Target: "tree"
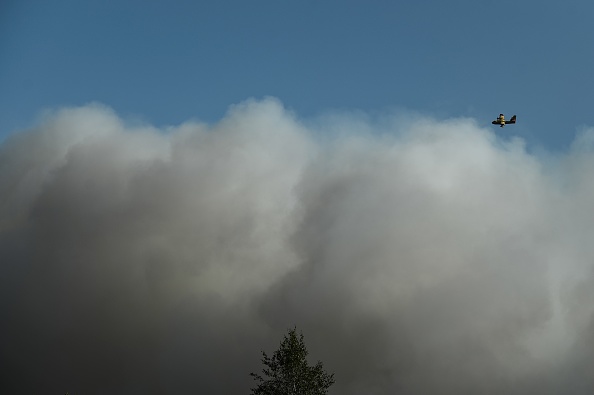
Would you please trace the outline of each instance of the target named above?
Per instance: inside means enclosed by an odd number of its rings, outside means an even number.
[[[297,336],[297,330],[293,327],[284,338],[278,350],[270,357],[262,350],[262,363],[266,366],[262,371],[265,377],[255,373],[249,373],[258,383],[257,387],[251,389],[253,395],[326,395],[328,389],[334,382],[334,374],[328,374],[319,360],[315,366],[310,366],[306,359],[308,352],[305,346],[302,332]]]

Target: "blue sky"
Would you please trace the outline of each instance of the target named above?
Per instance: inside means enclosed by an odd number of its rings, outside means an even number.
[[[452,1],[434,0],[412,1],[297,1],[293,0],[215,1],[143,1],[7,0],[0,7],[0,137],[30,126],[44,109],[83,105],[96,100],[114,109],[120,116],[161,126],[176,125],[193,118],[216,123],[231,105],[252,97],[274,96],[303,119],[334,110],[361,110],[374,114],[402,108],[436,117],[472,117],[485,126],[500,112],[518,115],[519,124],[496,132],[524,137],[531,146],[543,145],[550,150],[564,150],[573,140],[577,130],[594,124],[591,105],[594,100],[594,33],[590,27],[594,4],[587,1]]]

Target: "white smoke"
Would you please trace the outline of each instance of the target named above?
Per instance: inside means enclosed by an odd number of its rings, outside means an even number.
[[[335,115],[322,121],[301,121],[274,99],[237,104],[216,126],[189,123],[163,130],[128,125],[109,109],[95,105],[49,113],[35,129],[12,136],[0,145],[0,309],[8,328],[0,341],[2,366],[10,379],[2,384],[6,392],[137,393],[249,393],[249,372],[260,370],[259,350],[273,351],[287,329],[295,325],[304,333],[312,359],[321,359],[337,380],[332,394],[452,393],[591,393],[594,387],[589,367],[594,363],[594,286],[594,221],[593,130],[583,130],[569,152],[553,157],[529,155],[521,139],[499,137],[468,119],[437,121],[418,116],[413,119],[394,114],[378,120],[362,115]]]

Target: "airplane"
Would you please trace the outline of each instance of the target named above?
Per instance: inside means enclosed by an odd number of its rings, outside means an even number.
[[[492,121],[492,124],[499,125],[501,126],[499,127],[503,127],[507,124],[515,124],[516,122],[516,115],[513,115],[510,120],[506,121],[504,115],[505,114],[500,114],[497,118],[496,120]]]

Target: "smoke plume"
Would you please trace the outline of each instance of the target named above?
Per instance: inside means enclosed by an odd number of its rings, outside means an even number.
[[[273,99],[236,104],[215,126],[192,122],[165,129],[127,124],[109,109],[98,104],[48,113],[33,130],[17,133],[0,144],[0,310],[3,320],[0,347],[3,393],[140,394],[246,394],[253,385],[248,373],[260,371],[260,350],[274,351],[288,328],[295,326],[303,332],[313,362],[319,360],[336,376],[332,394],[420,394],[498,393],[517,394],[591,394],[594,390],[594,209],[594,130],[582,130],[570,151],[553,156],[530,154],[521,139],[500,137],[469,119],[437,120],[388,114],[380,119],[340,114],[314,120],[301,120]]]

